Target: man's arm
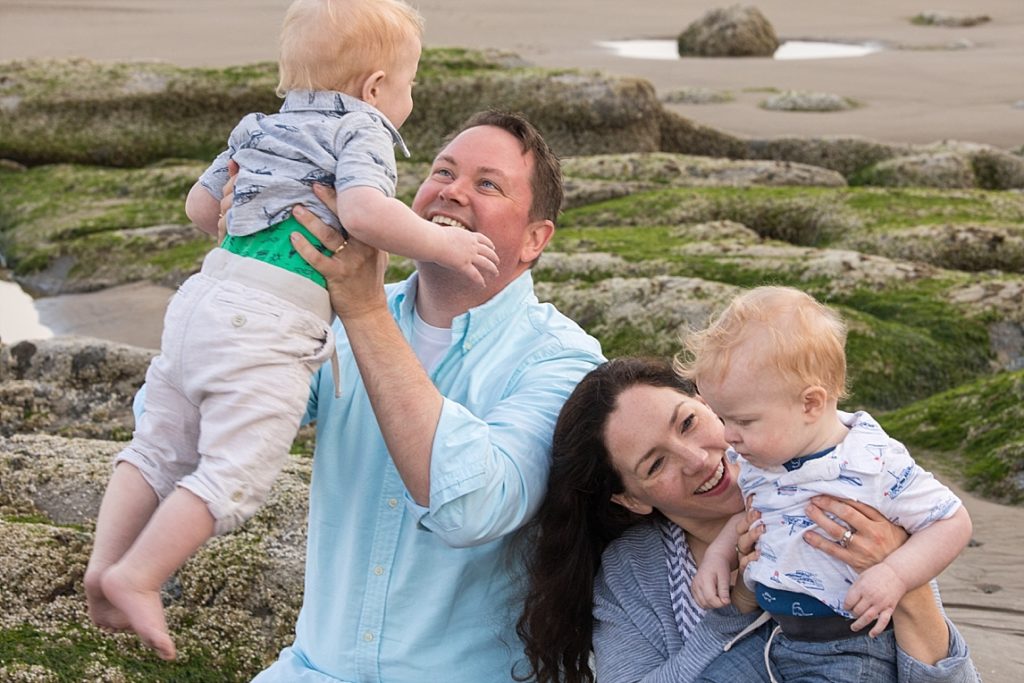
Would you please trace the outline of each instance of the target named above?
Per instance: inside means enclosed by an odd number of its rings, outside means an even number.
[[[444,400],[427,375],[390,314],[383,286],[388,254],[351,239],[342,256],[327,257],[311,246],[307,240],[296,234],[292,242],[302,256],[327,279],[332,305],[345,328],[352,351],[386,444],[402,480],[414,501],[423,506],[429,505],[431,448]],[[325,226],[308,210],[298,205],[294,210],[294,217],[332,249],[341,245],[341,235]]]

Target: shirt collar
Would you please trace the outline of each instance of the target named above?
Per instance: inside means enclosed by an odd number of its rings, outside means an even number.
[[[467,351],[480,340],[514,314],[525,300],[533,295],[532,271],[527,270],[487,301],[454,318],[452,322],[452,339],[454,344],[461,345],[462,350]],[[414,273],[408,279],[399,285],[399,290],[391,304],[392,313],[403,331],[411,330],[414,311],[414,305],[418,283],[418,273]]]
[[[343,114],[354,112],[363,112],[380,121],[392,137],[394,143],[407,158],[411,154],[400,134],[384,114],[368,103],[345,93],[334,91],[304,90],[294,90],[287,93],[281,108],[281,112],[316,111]]]

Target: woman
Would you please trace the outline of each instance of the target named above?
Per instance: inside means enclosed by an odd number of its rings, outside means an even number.
[[[726,444],[721,423],[686,380],[679,379],[666,363],[640,359],[618,359],[593,370],[580,383],[563,408],[555,432],[548,494],[532,526],[536,536],[529,564],[530,586],[518,627],[534,677],[541,683],[582,683],[596,680],[588,660],[592,649],[599,683],[697,680],[727,642],[753,621],[755,602],[740,580],[733,590],[732,605],[704,614],[690,595],[690,582],[708,544],[743,506],[736,483],[737,467],[725,459]],[[962,636],[944,618],[928,585],[907,594],[894,615],[900,681],[977,681]],[[827,509],[858,531],[845,548],[809,531],[807,542],[862,571],[882,559],[906,539],[906,534],[869,508],[823,499],[807,513],[826,532],[839,539],[843,529],[824,514]],[[769,680],[761,654],[767,635],[767,625],[736,644],[714,664],[712,680]],[[749,560],[758,535],[757,528],[746,531],[753,516],[745,522],[738,550]]]

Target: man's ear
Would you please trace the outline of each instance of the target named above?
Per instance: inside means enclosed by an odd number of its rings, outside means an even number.
[[[379,70],[366,77],[363,82],[360,91],[360,99],[372,105],[376,106],[376,101],[380,90],[381,84],[386,75],[384,71]]]
[[[650,514],[653,510],[653,506],[637,501],[633,496],[624,493],[620,494],[612,494],[611,501],[638,515],[644,516]]]
[[[555,227],[552,220],[543,220],[531,222],[527,227],[521,249],[520,256],[520,260],[525,263],[530,263],[534,261],[539,257],[554,235]]]
[[[828,393],[823,387],[816,385],[805,388],[801,394],[802,408],[804,415],[811,420],[817,420],[825,411],[829,407],[828,397]]]

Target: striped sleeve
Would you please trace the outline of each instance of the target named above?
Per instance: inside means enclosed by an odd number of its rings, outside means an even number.
[[[644,523],[633,527],[609,546],[602,558],[602,567],[595,581],[594,610],[594,645],[597,680],[601,683],[685,683],[696,680],[711,661],[721,653],[725,642],[753,620],[753,615],[740,615],[732,608],[710,612],[684,643],[672,610],[665,550],[655,525]]]

